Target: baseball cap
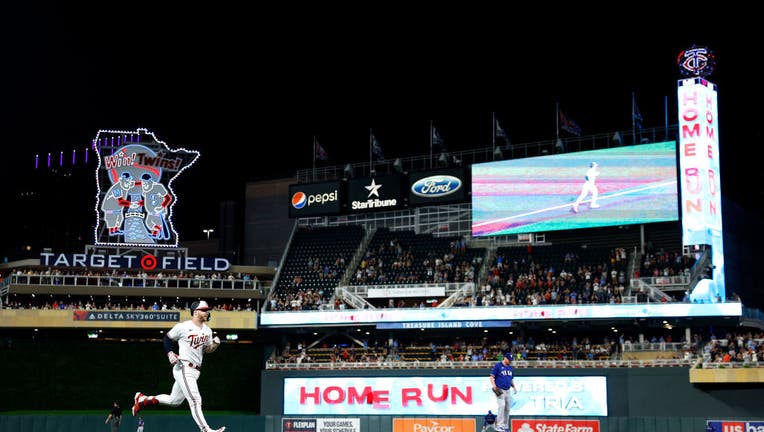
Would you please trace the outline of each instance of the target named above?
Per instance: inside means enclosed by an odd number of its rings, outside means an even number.
[[[509,359],[512,360],[513,358],[513,354],[510,352],[505,352],[504,355],[504,357]]]
[[[208,304],[207,302],[202,300],[203,301],[197,301],[191,304],[191,311],[200,310],[210,310],[211,308]]]

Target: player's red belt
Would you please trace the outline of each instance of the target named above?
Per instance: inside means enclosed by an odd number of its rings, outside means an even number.
[[[188,366],[197,370],[201,371],[201,367],[200,365],[196,365],[190,362],[187,362],[187,364]]]

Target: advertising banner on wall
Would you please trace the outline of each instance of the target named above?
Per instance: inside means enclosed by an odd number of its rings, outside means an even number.
[[[764,432],[764,421],[754,421],[732,420],[708,420],[706,425],[710,427],[710,432]]]
[[[375,211],[386,211],[404,208],[405,203],[404,196],[401,192],[402,180],[402,175],[387,175],[365,178],[350,179],[348,183],[348,207],[347,211],[351,213]]]
[[[487,375],[478,377],[343,377],[321,378],[284,378],[284,401],[283,414],[288,415],[427,415],[484,415],[487,407],[495,406],[496,399]],[[606,376],[564,376],[554,377],[522,376],[514,380],[519,393],[511,395],[511,411],[513,415],[542,416],[607,416],[607,393]]]
[[[282,432],[360,432],[360,418],[282,418]]]
[[[553,431],[565,432],[569,431],[582,432],[600,432],[600,420],[594,420],[557,419],[517,419],[513,418],[511,422],[510,432],[524,432]]]
[[[432,417],[428,418],[393,418],[393,432],[474,432],[476,429],[476,423],[474,418],[451,418]]]
[[[289,186],[289,195],[290,199],[289,208],[289,218],[332,215],[340,213],[341,208],[340,191],[340,181],[327,182],[306,184],[293,184]]]
[[[423,205],[433,205],[451,203],[455,203],[465,201],[468,187],[468,183],[465,176],[466,171],[462,168],[453,168],[449,169],[434,170],[409,173],[408,192],[410,206]]]

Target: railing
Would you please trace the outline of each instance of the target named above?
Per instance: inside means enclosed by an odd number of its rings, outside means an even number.
[[[153,278],[129,277],[70,275],[9,275],[10,285],[62,286],[92,286],[115,287],[160,288],[207,289],[240,290],[254,290],[263,291],[259,281],[238,279],[231,280],[227,279],[166,278]]]
[[[631,289],[631,293],[635,295],[635,288],[646,293],[648,297],[648,302],[652,301],[659,302],[670,302],[674,300],[669,296],[662,290],[655,287],[647,283],[641,279],[632,279],[630,283]]]
[[[624,352],[649,351],[678,351],[684,349],[688,344],[681,342],[635,342],[623,342],[622,348]]]
[[[764,368],[764,362],[759,361],[755,363],[753,362],[699,362],[703,369],[726,369],[749,368]]]
[[[676,291],[680,290],[683,291],[689,289],[690,277],[682,275],[680,276],[669,276],[647,277],[642,277],[638,279],[631,279],[631,290],[640,288],[640,282],[664,291]]]
[[[347,370],[386,369],[489,369],[496,365],[495,361],[409,361],[357,362],[287,363],[266,362],[266,369],[271,370]],[[694,360],[676,359],[652,359],[650,360],[536,360],[532,361],[524,360],[513,361],[513,366],[523,368],[613,368],[624,367],[633,368],[656,367],[685,367],[689,368]]]
[[[404,297],[422,297],[449,296],[461,290],[464,285],[472,285],[472,292],[474,292],[474,283],[470,282],[462,282],[460,283],[432,283],[410,284],[363,285],[354,285],[343,287],[349,293],[365,298],[367,298],[369,289],[374,289],[388,291],[391,293],[389,297],[401,298]],[[432,291],[427,292],[434,289],[444,289],[443,295],[433,293]],[[387,297],[375,297],[378,298],[389,298]]]
[[[369,303],[363,298],[355,294],[348,291],[347,287],[338,287],[335,291],[335,297],[340,299],[350,305],[356,309],[375,309],[375,307]]]
[[[546,140],[524,143],[517,143],[466,150],[449,152],[449,156],[459,159],[464,167],[474,163],[489,162],[499,159],[512,159],[551,154],[558,152],[574,152],[664,141],[675,139],[678,125],[670,125],[667,127],[646,128],[634,135],[633,130],[615,131],[585,136]],[[393,165],[399,160],[401,169],[407,172],[444,167],[431,154],[393,158],[382,161],[352,163],[298,170],[296,174],[298,184],[340,179],[347,176],[346,169],[350,168],[356,176],[368,176],[373,169],[377,174],[397,172]],[[501,157],[497,158],[495,154],[497,148],[501,150]]]

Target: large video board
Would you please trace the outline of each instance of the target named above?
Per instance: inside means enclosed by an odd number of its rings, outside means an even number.
[[[284,414],[317,415],[481,415],[495,403],[496,397],[491,390],[491,385],[487,375],[478,377],[431,377],[330,377],[284,378]],[[519,391],[512,396],[512,415],[551,416],[606,416],[608,412],[607,401],[607,382],[604,376],[524,376],[515,378],[514,382]]]
[[[676,153],[676,142],[657,143],[478,164],[472,165],[472,232],[474,236],[489,236],[669,221],[678,220],[678,195]]]
[[[289,195],[290,199],[289,208],[289,218],[295,218],[313,216],[317,216],[332,215],[340,213],[341,208],[340,193],[341,184],[338,180],[329,182],[306,184],[293,184],[289,186]]]

